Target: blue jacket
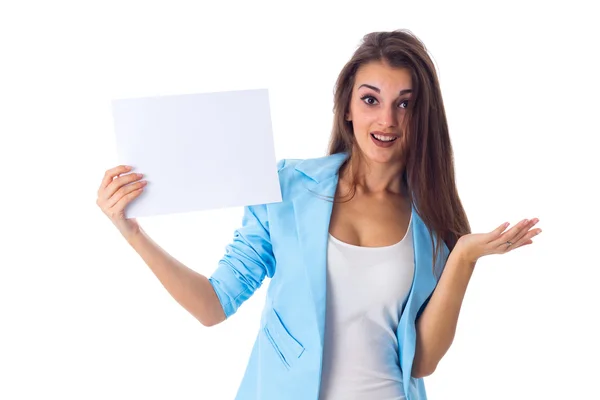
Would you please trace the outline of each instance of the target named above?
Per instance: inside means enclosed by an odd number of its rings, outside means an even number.
[[[236,397],[237,400],[318,400],[322,363],[326,301],[326,253],[330,219],[340,166],[347,157],[346,152],[320,158],[303,160],[283,160],[277,163],[283,202],[245,207],[242,225],[235,233],[232,243],[227,246],[225,254],[210,279],[228,319],[260,286],[266,276],[270,279],[259,331],[243,378]],[[432,267],[432,252],[430,232],[412,207],[415,271],[412,286],[400,318],[397,333],[400,365],[407,400],[425,400],[426,396],[423,380],[411,377],[416,341],[415,320],[437,284]],[[436,269],[442,268],[449,254],[445,243]]]

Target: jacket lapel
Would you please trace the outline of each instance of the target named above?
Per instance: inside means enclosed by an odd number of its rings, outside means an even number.
[[[306,188],[293,201],[298,241],[312,298],[321,347],[323,345],[326,305],[326,266],[327,244],[333,201],[338,182],[338,169],[347,157],[347,152],[322,158],[305,160],[296,166],[296,170],[304,175],[302,182]],[[435,287],[437,282],[432,270],[432,259],[433,255],[429,231],[413,206],[411,211],[413,224],[413,246],[415,265],[413,281],[401,320],[398,333],[411,343],[415,340],[414,331],[409,333],[407,337],[401,334],[403,329],[414,330],[414,321],[418,312]],[[448,253],[448,249],[444,244],[439,262],[443,268]],[[409,350],[400,356],[406,361],[414,356],[414,343]],[[436,271],[441,267],[437,264]]]
[[[297,233],[306,276],[313,301],[315,320],[319,334],[320,345],[323,346],[326,303],[326,266],[327,244],[330,220],[333,207],[333,202],[338,182],[338,170],[347,157],[346,152],[322,158],[305,160],[296,166],[296,170],[304,175],[300,182],[306,187],[293,201]]]
[[[423,306],[437,285],[437,280],[434,274],[433,265],[433,250],[430,235],[430,231],[417,213],[414,204],[412,210],[413,231],[414,273],[412,286],[398,325],[397,334],[400,366],[402,370],[405,393],[411,393],[417,389],[410,386],[416,383],[411,379],[412,366],[416,348],[416,320]],[[449,253],[447,246],[442,242],[442,249],[435,267],[436,273],[442,270]],[[422,379],[415,384],[422,385]],[[438,240],[434,238],[434,247]]]

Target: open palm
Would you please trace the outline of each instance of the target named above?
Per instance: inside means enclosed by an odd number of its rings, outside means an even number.
[[[463,235],[458,241],[454,249],[459,251],[464,259],[470,262],[474,262],[481,257],[492,254],[503,254],[520,247],[534,243],[531,238],[541,232],[540,228],[533,230],[532,227],[538,223],[540,219],[534,218],[530,220],[525,219],[506,231],[503,231],[508,227],[508,223],[503,224],[489,233],[479,233]]]

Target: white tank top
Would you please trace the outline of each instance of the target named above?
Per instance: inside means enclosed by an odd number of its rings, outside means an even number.
[[[405,400],[398,357],[398,347],[396,332],[401,312],[412,283],[414,271],[414,260],[411,217],[407,233],[401,241],[394,245],[382,247],[363,247],[347,244],[329,235],[327,254],[327,277],[326,318],[322,374],[319,400]]]

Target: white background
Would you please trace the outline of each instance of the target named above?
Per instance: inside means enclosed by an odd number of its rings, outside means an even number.
[[[438,68],[455,154],[459,192],[475,233],[489,231],[503,222],[538,217],[543,231],[530,246],[480,260],[466,295],[454,344],[426,384],[430,399],[531,399],[600,398],[597,387],[599,347],[598,232],[598,119],[598,24],[589,2],[444,2],[283,2],[267,4],[256,2],[10,2],[0,5],[0,212],[0,399],[232,399],[239,385],[257,329],[267,282],[228,322],[206,329],[174,301],[96,205],[96,192],[105,170],[116,165],[116,151],[109,100],[119,98],[269,87],[277,159],[324,156],[332,120],[332,90],[338,73],[366,32],[410,28],[428,47]],[[241,221],[241,207],[138,220],[160,245],[186,265],[210,276]]]

